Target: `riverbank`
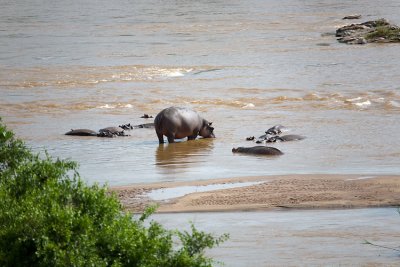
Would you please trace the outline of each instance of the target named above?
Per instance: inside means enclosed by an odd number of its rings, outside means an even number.
[[[159,205],[157,212],[163,213],[168,212],[194,212],[217,211],[239,211],[285,209],[327,209],[400,206],[400,175],[328,175],[322,174],[314,175],[292,175],[270,176],[247,177],[186,182],[173,182],[129,185],[111,187],[110,191],[115,192],[126,210],[141,212],[147,206],[153,204]],[[154,194],[158,194],[173,189],[178,189],[179,194],[170,194],[166,198],[160,197],[154,199]],[[209,191],[206,186],[210,187]]]

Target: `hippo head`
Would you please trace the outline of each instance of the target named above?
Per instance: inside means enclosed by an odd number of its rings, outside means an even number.
[[[203,122],[203,126],[200,131],[199,134],[201,136],[205,138],[215,138],[215,136],[213,132],[214,128],[214,127],[210,126],[212,125],[212,122],[209,122],[205,120]]]

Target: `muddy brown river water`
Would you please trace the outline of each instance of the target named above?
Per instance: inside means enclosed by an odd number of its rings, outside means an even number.
[[[226,264],[225,266],[377,266],[398,266],[400,258],[399,252],[365,244],[366,240],[378,245],[399,248],[400,235],[398,226],[400,217],[396,209],[390,208],[382,209],[327,210],[313,210],[253,212],[197,213],[155,215],[153,219],[172,229],[188,229],[189,222],[192,222],[200,229],[217,234],[230,233],[230,239],[218,248],[209,251],[208,255]]]
[[[398,120],[400,112],[400,56],[398,44],[351,46],[338,43],[332,34],[338,26],[351,22],[340,19],[347,14],[361,13],[364,20],[384,17],[399,25],[400,4],[396,1],[385,0],[376,5],[376,1],[338,1],[326,0],[314,2],[292,0],[231,2],[219,1],[119,1],[84,2],[44,1],[28,4],[22,2],[6,1],[2,3],[0,23],[0,117],[37,151],[47,149],[51,155],[80,161],[82,176],[90,182],[116,184],[207,179],[237,176],[309,173],[397,174],[400,163],[400,132]],[[95,130],[127,123],[138,124],[152,121],[139,118],[145,113],[152,115],[171,105],[192,107],[214,123],[216,140],[159,148],[154,130],[144,129],[132,131],[131,137],[110,139],[82,138],[62,135],[72,128],[87,128]],[[297,142],[274,144],[286,154],[272,159],[231,155],[232,147],[251,145],[245,137],[263,135],[264,131],[275,124],[282,124],[290,129],[289,134],[305,135],[307,139]]]
[[[333,34],[338,27],[351,22],[340,19],[349,14],[362,14],[362,21],[383,17],[399,25],[400,1],[340,0],[301,1],[296,0],[204,1],[129,1],[125,0],[109,1],[4,1],[0,2],[0,115],[3,121],[36,151],[46,150],[54,157],[69,158],[79,162],[81,175],[87,182],[114,185],[171,181],[187,181],[246,176],[292,174],[400,174],[400,46],[396,44],[353,46],[338,43]],[[397,245],[398,235],[398,216],[388,209],[367,209],[354,211],[307,211],[239,213],[217,213],[158,216],[167,224],[174,225],[191,218],[207,230],[231,233],[232,239],[214,253],[229,266],[310,265],[391,265],[399,256],[391,252],[361,245],[364,238]],[[153,129],[134,129],[130,136],[121,138],[72,137],[63,135],[72,128],[98,129],[127,123],[136,124],[152,122],[139,117],[146,113],[154,116],[162,109],[172,105],[192,107],[213,123],[217,138],[160,146]],[[303,141],[271,144],[284,152],[283,156],[270,158],[235,155],[231,152],[232,147],[254,145],[244,139],[249,136],[258,136],[274,124],[281,124],[290,129],[289,133],[307,136]]]

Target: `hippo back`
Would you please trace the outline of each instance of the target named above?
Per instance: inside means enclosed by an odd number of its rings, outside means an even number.
[[[96,136],[97,134],[98,133],[94,131],[89,129],[70,129],[72,130],[66,133],[65,134],[65,135],[82,136]]]
[[[269,155],[271,156],[280,155],[284,154],[278,149],[273,147],[261,146],[256,146],[252,147],[244,147],[232,148],[232,152],[235,153],[240,153],[258,155]]]

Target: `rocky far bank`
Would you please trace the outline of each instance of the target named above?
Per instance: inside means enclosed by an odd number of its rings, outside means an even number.
[[[172,182],[152,184],[143,184],[128,186],[113,187],[109,190],[115,193],[121,201],[125,209],[135,212],[142,212],[146,206],[153,204],[159,204],[158,212],[175,212],[252,210],[291,209],[316,209],[400,206],[400,176],[377,175],[284,175],[280,176],[248,177],[187,182]],[[219,190],[202,192],[188,191],[184,196],[156,201],[145,195],[153,190],[172,188],[184,188],[184,186],[193,186],[237,183],[258,182],[253,185]]]
[[[387,21],[386,19],[382,18],[383,19],[374,20],[361,23],[357,24],[352,24],[341,27],[336,30],[336,37],[340,37],[337,40],[342,43],[351,44],[383,43],[395,43],[400,42],[400,27]]]

